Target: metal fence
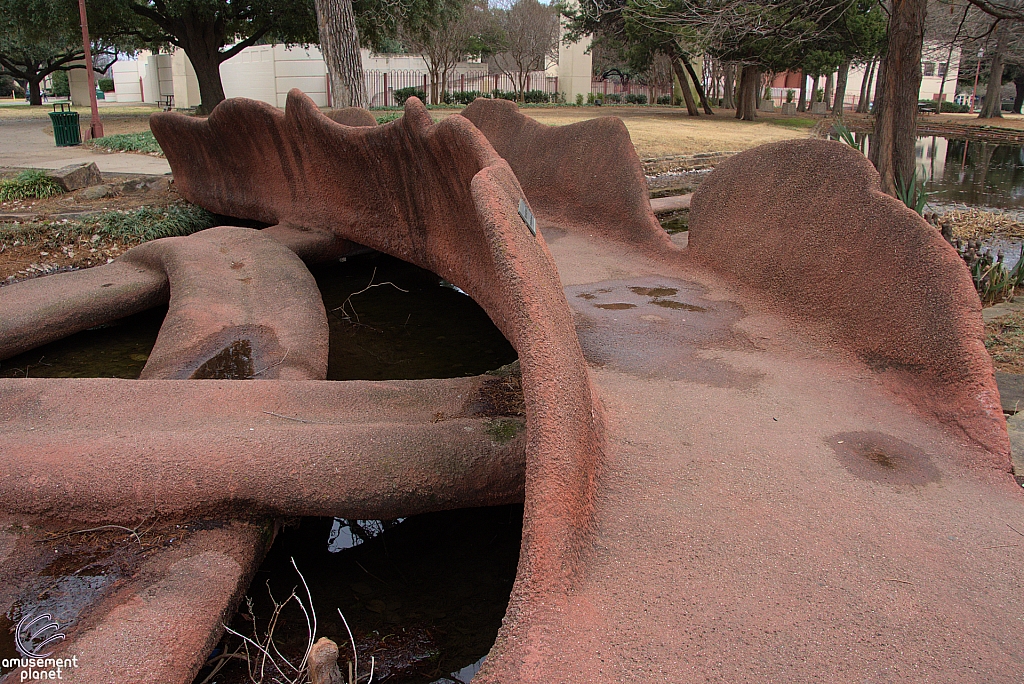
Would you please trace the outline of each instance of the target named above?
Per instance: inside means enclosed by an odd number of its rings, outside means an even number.
[[[415,88],[423,92],[425,102],[429,104],[437,104],[431,100],[431,80],[428,72],[420,70],[403,70],[385,71],[373,70],[364,73],[370,107],[394,106],[399,104],[394,95],[395,91],[411,88]],[[517,90],[514,80],[505,74],[488,74],[485,69],[451,74],[448,78],[447,89],[449,93],[458,91],[467,92],[478,91],[487,97],[495,90],[510,92]],[[532,72],[528,74],[526,90],[538,90],[550,95],[558,92],[558,77],[548,77],[545,72]]]
[[[609,101],[609,95],[613,96],[612,99],[620,99],[624,103],[629,95],[637,96],[642,95],[646,97],[649,104],[656,104],[658,99],[667,97],[671,100],[671,87],[662,87],[629,82],[624,83],[614,78],[607,79],[592,79],[591,86],[591,93],[596,97],[600,96],[605,102]]]

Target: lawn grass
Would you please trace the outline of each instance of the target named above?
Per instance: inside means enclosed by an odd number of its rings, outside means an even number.
[[[809,129],[814,127],[818,121],[812,118],[798,117],[786,117],[784,118],[774,118],[769,120],[770,123],[774,125],[783,126],[794,128],[804,128]]]

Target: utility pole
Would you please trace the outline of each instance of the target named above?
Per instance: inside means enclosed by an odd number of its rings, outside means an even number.
[[[973,113],[975,107],[977,86],[978,84],[980,72],[980,64],[982,60],[984,52],[983,48],[981,48],[978,53],[978,57],[975,80],[970,103],[970,112]]]
[[[96,92],[95,74],[93,68],[87,19],[85,0],[79,0],[79,4],[84,52],[84,56],[89,90],[91,109],[90,139],[100,138],[104,136],[102,123],[99,116]]]

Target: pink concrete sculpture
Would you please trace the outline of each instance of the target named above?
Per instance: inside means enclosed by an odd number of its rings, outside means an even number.
[[[414,97],[399,120],[379,126],[350,111],[334,122],[294,90],[284,112],[258,102],[229,99],[204,120],[159,113],[151,121],[184,198],[220,214],[271,224],[262,231],[225,227],[137,248],[108,266],[0,288],[0,357],[167,300],[171,306],[144,381],[0,380],[0,506],[11,519],[117,523],[152,512],[239,521],[154,566],[149,577],[103,598],[63,650],[92,656],[77,680],[191,681],[263,553],[258,520],[286,515],[393,517],[443,508],[525,501],[519,573],[499,636],[476,682],[708,681],[1009,680],[1019,673],[1020,634],[1021,492],[1010,476],[1005,426],[981,336],[980,307],[962,263],[923,220],[878,192],[877,174],[854,151],[824,140],[782,143],[735,156],[707,179],[693,198],[689,247],[662,232],[651,212],[641,167],[622,123],[610,118],[559,128],[542,127],[506,103],[481,100],[436,125]],[[476,403],[488,378],[375,383],[326,383],[323,306],[303,264],[369,247],[429,269],[472,295],[519,353],[526,411],[525,433],[505,445],[490,441]],[[226,362],[254,381],[202,380]],[[144,646],[101,653],[101,644],[122,639]],[[119,415],[134,415],[130,441],[119,438]],[[0,535],[0,559],[17,557],[17,544]],[[193,629],[168,616],[180,604]],[[170,621],[173,645],[155,627]]]

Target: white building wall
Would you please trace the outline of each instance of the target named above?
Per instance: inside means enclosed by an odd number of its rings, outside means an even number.
[[[183,50],[177,49],[171,56],[171,67],[173,82],[174,108],[185,109],[195,107],[201,103],[198,80],[193,67]]]
[[[255,99],[284,108],[288,92],[293,88],[299,88],[320,107],[328,106],[328,83],[326,67],[319,49],[313,45],[308,48],[264,45],[246,48],[219,66],[226,96]],[[141,96],[147,102],[155,102],[166,95],[174,95],[174,108],[190,108],[200,104],[198,81],[186,55],[179,48],[172,55],[141,53],[138,59],[125,62],[115,82],[115,91],[124,91],[131,101],[140,101],[138,79],[142,79]],[[565,48],[560,46],[560,62],[549,70],[549,75],[558,77],[559,89],[570,101],[578,91],[585,94],[590,90],[591,59],[585,41]],[[423,87],[418,77],[426,73],[426,63],[420,55],[378,55],[364,49],[361,53],[364,72],[389,73],[396,77],[388,82],[388,91],[411,85]],[[486,74],[486,65],[463,61],[452,72],[448,90],[461,89],[491,91],[490,79],[481,80],[481,74]],[[383,104],[382,79],[379,92],[370,92],[371,106]],[[368,77],[372,89],[375,79]]]
[[[141,102],[143,93],[142,77],[139,72],[143,67],[136,58],[121,58],[112,65],[111,69],[117,101],[122,103],[127,102]]]
[[[282,45],[273,46],[276,72],[275,84],[276,90],[276,106],[285,107],[287,94],[293,88],[297,88],[304,92],[318,107],[326,107],[328,103],[326,66],[319,48],[312,46],[308,48],[295,47],[287,48]]]
[[[247,48],[237,55],[221,64],[220,72],[225,94],[227,98],[242,97],[259,100],[277,107],[277,96],[274,47],[267,45]]]

